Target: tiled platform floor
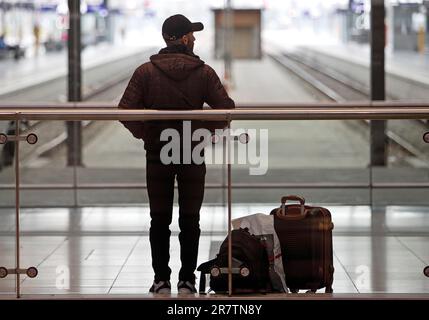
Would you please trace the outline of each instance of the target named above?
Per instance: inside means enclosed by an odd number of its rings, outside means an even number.
[[[123,294],[147,296],[153,277],[148,236],[149,221],[149,211],[147,207],[63,209],[26,209],[22,211],[21,224],[21,267],[37,266],[40,275],[34,279],[22,278],[22,291],[23,295],[42,294]],[[398,207],[376,208],[362,207],[328,206],[332,213],[335,226],[334,237],[335,293],[354,294],[358,293],[421,294],[429,293],[429,279],[423,275],[423,268],[429,264],[429,207]],[[226,212],[223,206],[204,206],[201,212],[201,227],[202,231],[198,263],[204,262],[216,252],[209,252],[212,244],[224,240],[226,233]],[[0,266],[14,268],[14,210],[2,209],[0,229]],[[175,208],[172,230],[171,251],[172,285],[177,284],[177,273],[180,266],[177,217],[177,208]],[[233,206],[233,218],[258,212],[267,213],[274,205],[237,205]],[[13,294],[15,287],[14,276],[0,279],[0,294]],[[178,291],[173,286],[173,295]]]

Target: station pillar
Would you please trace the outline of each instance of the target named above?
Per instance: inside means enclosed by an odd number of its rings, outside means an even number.
[[[385,100],[385,9],[384,0],[371,0],[371,101],[380,101]],[[370,129],[371,148],[370,157],[371,166],[387,166],[387,148],[386,125],[386,120],[376,120],[371,122]]]
[[[68,0],[70,23],[68,38],[68,98],[69,102],[78,102],[82,101],[82,81],[81,58],[81,21],[80,0]],[[80,121],[74,121],[72,122],[67,122],[67,166],[82,166],[82,125]]]

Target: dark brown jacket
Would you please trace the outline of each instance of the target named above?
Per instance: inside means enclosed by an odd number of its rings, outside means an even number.
[[[162,49],[158,54],[152,56],[149,62],[142,65],[135,71],[119,104],[119,108],[126,109],[151,109],[174,110],[197,110],[202,108],[205,102],[211,107],[218,109],[228,109],[235,108],[234,102],[228,95],[215,71],[198,57],[191,53],[183,46],[175,46]],[[126,121],[122,122],[131,132],[135,138],[144,139],[146,150],[159,150],[161,146],[159,138],[161,131],[168,128],[174,128],[181,132],[182,121],[164,121]],[[224,128],[227,123],[192,121],[192,128],[205,127],[212,131],[216,128]]]

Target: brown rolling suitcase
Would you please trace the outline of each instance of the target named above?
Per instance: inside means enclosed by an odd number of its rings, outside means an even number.
[[[333,263],[332,233],[333,225],[330,213],[328,209],[320,207],[306,206],[305,201],[302,197],[294,196],[287,196],[282,198],[282,204],[280,208],[273,209],[271,213],[274,215],[274,227],[281,245],[282,255],[287,287],[294,293],[298,292],[301,289],[306,289],[313,292],[325,287],[325,293],[333,293],[332,287],[334,270]],[[300,204],[286,205],[286,201],[300,201]]]

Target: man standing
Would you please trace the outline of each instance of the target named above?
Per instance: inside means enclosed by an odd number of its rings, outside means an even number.
[[[179,233],[181,268],[179,274],[178,293],[196,293],[194,272],[196,268],[200,233],[199,219],[201,206],[203,201],[206,168],[204,163],[200,164],[195,163],[165,164],[161,161],[160,153],[162,148],[166,143],[161,141],[160,136],[163,130],[172,129],[182,132],[183,125],[181,121],[126,121],[122,122],[135,138],[144,140],[146,152],[146,176],[151,218],[150,239],[152,258],[152,265],[155,275],[150,293],[171,293],[169,258],[169,242],[171,233],[169,227],[172,217],[175,178],[178,184],[179,218],[180,235]],[[228,95],[215,71],[201,60],[193,52],[195,38],[193,33],[204,29],[203,23],[191,23],[184,15],[174,15],[165,20],[162,27],[162,34],[167,46],[135,71],[119,104],[119,108],[128,109],[196,110],[203,108],[204,102],[213,108],[230,109],[236,106]],[[192,130],[202,126],[212,130],[221,127],[225,127],[226,123],[217,123],[192,121]],[[181,150],[182,153],[189,152],[193,150]]]

